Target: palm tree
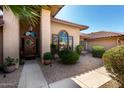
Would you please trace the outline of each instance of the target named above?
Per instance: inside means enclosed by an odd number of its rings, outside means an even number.
[[[19,17],[21,22],[22,22],[27,25],[29,25],[36,26],[34,25],[38,24],[40,15],[41,8],[44,7],[48,7],[48,6],[34,5],[5,5],[1,6],[0,4],[0,10],[4,11],[3,10],[3,6],[6,10],[10,10],[9,9],[14,13],[14,15]]]
[[[3,10],[3,6],[6,10],[10,10],[9,9],[14,13],[14,15],[19,17],[21,22],[22,23],[26,25],[29,25],[36,26],[37,23],[38,25],[40,14],[41,8],[51,9],[50,8],[48,5],[2,5],[4,6],[0,5],[0,10],[4,11]]]
[[[30,25],[35,26],[38,22],[38,20],[40,16],[40,12],[41,6],[39,5],[4,5],[6,6],[2,6],[7,10],[10,9],[14,14],[14,15],[19,17],[21,22],[24,22],[22,23]]]

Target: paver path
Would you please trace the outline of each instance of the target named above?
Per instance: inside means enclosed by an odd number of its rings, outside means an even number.
[[[30,61],[26,61],[23,68],[21,76],[18,87],[21,88],[37,88],[48,87],[47,84],[46,80],[45,79],[41,69],[39,65],[37,60],[28,60]]]

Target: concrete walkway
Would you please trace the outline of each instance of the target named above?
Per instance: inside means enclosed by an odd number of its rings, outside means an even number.
[[[93,70],[87,73],[78,75],[73,77],[61,80],[50,84],[48,85],[52,88],[97,88],[111,80],[111,78],[109,77],[107,72],[104,67],[100,67],[100,68]]]
[[[30,61],[26,61],[23,68],[21,76],[19,83],[18,88],[43,88],[46,87],[44,88],[48,87],[47,83],[45,79],[41,69],[38,63],[38,61],[34,60],[28,60]]]
[[[93,70],[83,74],[78,75],[68,78],[52,83],[48,84],[46,80],[38,63],[38,61],[34,60],[29,60],[31,61],[26,61],[24,66],[23,69],[19,83],[18,88],[49,88],[47,87],[54,88],[97,88],[111,80],[111,79],[108,74],[104,67],[101,67],[97,69]]]

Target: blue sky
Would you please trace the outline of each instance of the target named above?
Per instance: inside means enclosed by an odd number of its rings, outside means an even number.
[[[56,18],[62,19],[65,20],[76,23],[89,26],[90,27],[86,30],[84,30],[81,32],[88,33],[100,31],[105,31],[120,32],[124,32],[124,6],[119,6],[109,5],[111,6],[103,5],[105,6],[101,5],[102,6],[98,5],[94,6],[95,5],[70,5],[72,6],[66,5],[68,6],[64,6],[56,16]]]

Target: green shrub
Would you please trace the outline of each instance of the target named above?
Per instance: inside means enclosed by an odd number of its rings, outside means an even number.
[[[102,58],[103,55],[105,51],[105,48],[102,46],[93,46],[92,49],[92,56],[95,57]]]
[[[12,58],[8,56],[9,57],[5,58],[5,62],[3,62],[3,66],[5,67],[8,66],[15,65],[20,61],[16,58],[17,59],[13,58]]]
[[[79,45],[77,45],[75,51],[76,49],[76,52],[80,55],[82,51],[84,48],[83,46]]]
[[[19,63],[19,60],[17,58],[13,58],[8,56],[7,59],[6,57],[4,62],[0,64],[0,70],[2,71],[5,70],[3,69],[12,65],[15,65]]]
[[[63,56],[71,52],[71,51],[64,49],[66,50],[59,51],[58,55],[59,55],[60,58],[62,58],[62,56]]]
[[[55,54],[58,52],[57,45],[51,44],[51,53],[54,59]]]
[[[61,58],[62,62],[62,63],[67,64],[75,64],[79,58],[79,54],[75,52],[67,50],[62,50],[64,51],[59,52],[59,57]]]
[[[119,82],[122,86],[123,88],[124,86],[124,45],[120,45],[122,46],[118,46],[110,49],[104,53],[103,57],[103,61],[105,66],[107,70],[110,74],[111,77]]]
[[[52,58],[52,54],[49,52],[45,52],[47,53],[44,53],[43,59],[46,60],[51,60]]]

